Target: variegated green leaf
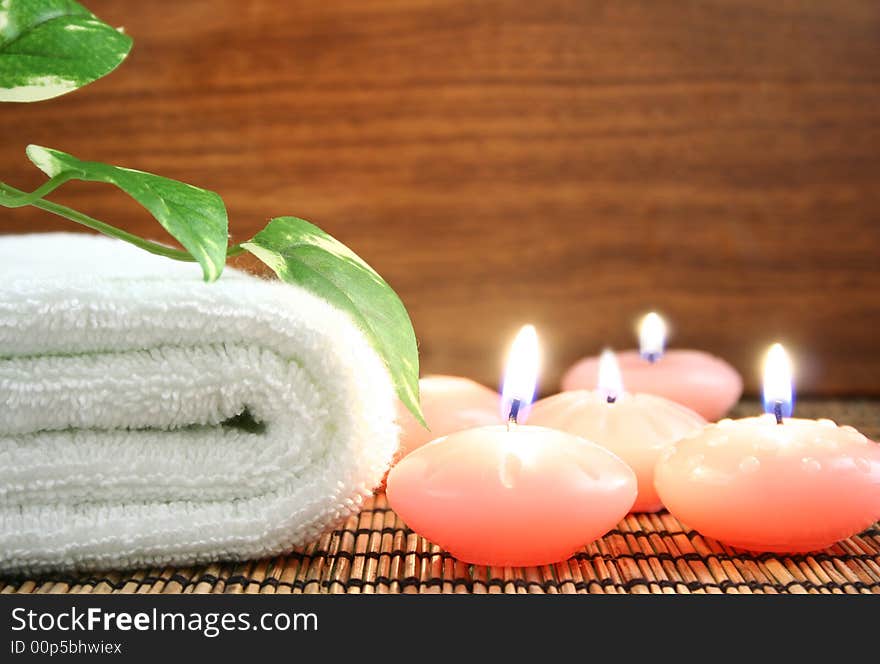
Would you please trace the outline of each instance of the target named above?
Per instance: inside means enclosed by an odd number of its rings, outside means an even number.
[[[399,398],[420,422],[424,424],[419,399],[419,363],[416,339],[408,313],[398,296],[376,271],[346,246],[309,222],[295,217],[273,218],[264,230],[242,246],[273,270],[281,280],[301,286],[346,312],[362,330],[371,344],[387,366]]]
[[[86,85],[107,74],[117,67],[130,51],[132,40],[125,34],[101,21],[80,4],[71,0],[0,0],[0,102],[30,102],[48,99],[70,92]]]
[[[95,162],[84,161],[61,151],[33,145],[27,147],[28,158],[50,178],[64,174],[73,179],[113,184],[128,194],[146,208],[156,219],[201,265],[207,282],[219,278],[225,264],[228,241],[228,221],[226,207],[218,194],[181,182],[141,171]]]

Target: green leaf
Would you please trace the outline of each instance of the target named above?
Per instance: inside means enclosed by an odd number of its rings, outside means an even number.
[[[0,102],[31,102],[53,98],[80,88],[111,72],[124,60],[132,46],[131,38],[101,21],[85,8],[72,0],[0,0]]]
[[[144,172],[97,162],[82,161],[73,156],[57,150],[29,144],[27,148],[28,158],[49,177],[64,176],[70,179],[109,183],[118,187],[146,208],[159,222],[201,265],[206,281],[214,281],[219,277],[225,264],[228,239],[228,220],[225,205],[218,194],[185,183]]]
[[[416,339],[408,313],[398,296],[376,271],[347,247],[311,223],[295,217],[280,217],[271,220],[264,230],[242,246],[273,270],[282,281],[298,284],[347,313],[362,330],[389,370],[399,398],[421,423],[425,424],[419,403],[419,369]]]

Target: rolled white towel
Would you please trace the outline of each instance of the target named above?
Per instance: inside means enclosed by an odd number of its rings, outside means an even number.
[[[139,567],[261,557],[276,554],[309,541],[336,520],[356,510],[383,475],[397,446],[394,388],[383,364],[348,316],[303,289],[229,270],[214,284],[203,283],[199,267],[154,256],[117,240],[84,234],[43,234],[0,237],[0,571]]]

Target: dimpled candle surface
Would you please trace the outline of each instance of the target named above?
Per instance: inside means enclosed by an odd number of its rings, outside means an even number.
[[[440,375],[432,375],[420,379],[419,384],[422,410],[430,430],[423,428],[402,404],[398,403],[398,419],[401,429],[398,459],[432,440],[460,430],[498,423],[502,420],[500,413],[500,394],[468,378]]]
[[[638,350],[616,353],[624,384],[630,392],[654,394],[679,403],[695,411],[711,422],[725,415],[741,396],[743,384],[740,374],[726,362],[705,352],[693,350],[669,350],[653,363],[643,358]],[[590,357],[579,361],[566,372],[562,380],[562,388],[567,391],[581,389],[594,390],[597,384],[598,357]]]
[[[548,397],[535,403],[530,416],[530,423],[566,431],[594,442],[612,451],[633,469],[638,479],[638,496],[631,512],[653,512],[663,507],[654,485],[654,468],[663,451],[684,436],[702,428],[706,421],[698,414],[677,403],[653,395],[623,393],[613,404],[596,391],[576,390]]]
[[[636,496],[636,480],[632,471],[618,457],[601,447],[571,434],[535,426],[514,426],[510,431],[503,425],[465,430],[434,441],[406,456],[389,473],[387,485],[388,502],[411,528],[464,562],[483,565],[526,566],[548,564],[569,558],[578,548],[608,532],[627,514]]]
[[[823,549],[866,528],[880,516],[880,446],[849,426],[839,427],[830,420],[785,419],[780,426],[773,415],[734,420],[724,420],[678,442],[656,466],[655,483],[663,503],[681,521],[705,535],[745,550],[796,553]]]

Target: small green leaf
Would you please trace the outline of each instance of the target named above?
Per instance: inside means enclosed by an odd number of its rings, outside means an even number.
[[[400,399],[421,423],[425,424],[419,403],[419,370],[416,338],[406,309],[393,289],[364,261],[347,247],[309,222],[295,217],[280,217],[271,220],[264,230],[242,246],[273,270],[283,281],[298,284],[346,312],[363,331],[388,368]]]
[[[225,205],[218,194],[185,183],[144,172],[96,162],[82,161],[73,156],[57,150],[29,144],[27,148],[28,158],[50,178],[64,174],[72,179],[113,184],[125,192],[146,208],[159,222],[201,265],[207,282],[219,278],[225,264],[228,239],[228,220]]]
[[[125,59],[132,46],[131,38],[100,20],[85,8],[72,0],[0,0],[0,102],[31,102],[53,98],[80,88],[111,72]]]

